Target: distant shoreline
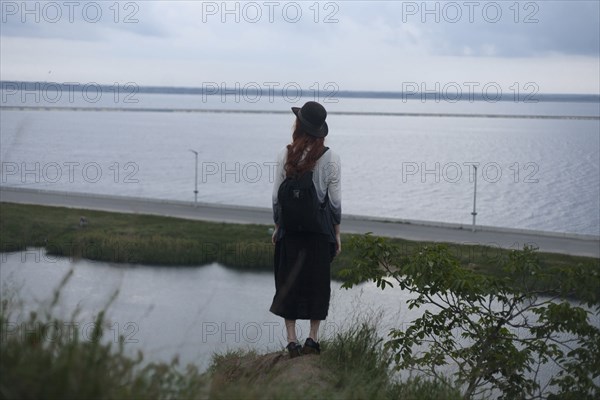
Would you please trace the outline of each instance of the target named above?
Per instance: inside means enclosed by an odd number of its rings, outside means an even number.
[[[168,108],[112,107],[75,107],[53,106],[0,106],[0,109],[4,111],[77,111],[100,112],[135,112],[188,113],[217,113],[240,114],[283,114],[288,115],[290,111],[276,110],[260,110],[208,109]],[[449,113],[429,113],[407,112],[368,112],[346,111],[332,111],[327,114],[332,115],[365,116],[404,117],[429,117],[452,118],[488,118],[511,119],[533,119],[556,120],[589,120],[600,121],[600,116],[549,115],[491,114]]]
[[[201,87],[144,86],[132,82],[125,85],[129,85],[123,93],[167,94],[208,95],[218,95],[243,90],[245,95],[252,96],[267,89],[278,88],[278,86],[268,86],[264,88],[256,87],[257,83],[253,82],[247,87],[239,88],[222,87],[223,83],[209,82]],[[329,95],[339,98],[386,99],[433,100],[450,96],[453,100],[453,92],[422,92],[382,91],[346,90],[330,89],[326,87],[321,90],[325,98]],[[28,90],[36,90],[36,88],[46,90],[54,90],[58,88],[69,91],[73,90],[80,91],[89,85],[100,88],[109,92],[114,91],[114,85],[103,84],[92,82],[85,84],[74,82],[65,83],[41,81],[0,81],[0,90],[13,90],[24,87]],[[523,97],[538,101],[555,102],[591,102],[600,103],[600,94],[585,94],[571,93],[567,94],[549,93],[522,93]],[[457,101],[478,101],[489,102],[481,92],[469,93],[468,99]],[[501,102],[514,101],[513,96],[503,96],[497,100]],[[293,87],[307,93],[314,93],[310,88]]]

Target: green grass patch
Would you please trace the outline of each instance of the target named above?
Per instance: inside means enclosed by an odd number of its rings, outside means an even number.
[[[43,247],[52,255],[119,263],[128,263],[154,265],[194,266],[217,262],[230,267],[250,269],[272,269],[273,248],[268,227],[260,225],[244,225],[204,222],[158,216],[107,212],[54,207],[1,203],[0,208],[0,239],[2,251],[19,251],[31,246]],[[86,226],[79,226],[80,216],[85,216],[89,222]]]
[[[271,242],[271,226],[264,225],[217,223],[158,216],[84,210],[68,208],[6,203],[0,203],[0,251],[6,252],[23,250],[28,247],[43,247],[52,255],[119,263],[128,263],[154,265],[195,266],[216,262],[229,267],[251,270],[273,270],[273,246]],[[499,267],[512,250],[480,245],[447,244],[452,254],[456,256],[464,267],[486,274],[498,275],[502,273]],[[600,259],[539,252],[540,264],[549,267],[583,264],[591,268],[600,268]],[[340,280],[339,270],[353,267],[356,253],[348,244],[353,235],[342,234],[342,253],[332,262],[332,277]],[[390,239],[393,244],[400,246],[405,257],[421,247],[433,244],[399,239]],[[89,222],[84,228],[79,226],[80,216],[85,216]],[[404,258],[397,260],[402,263]]]

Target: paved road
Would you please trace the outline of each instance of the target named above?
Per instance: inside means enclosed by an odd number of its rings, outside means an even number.
[[[477,232],[472,232],[470,226],[451,224],[404,220],[392,220],[348,215],[344,215],[342,223],[342,231],[348,233],[361,233],[372,232],[377,235],[402,238],[410,240],[459,243],[464,244],[481,244],[499,248],[522,248],[524,244],[536,245],[542,251],[600,258],[600,237],[585,235],[572,235],[543,232],[487,227],[478,227]],[[272,213],[270,209],[219,205],[202,203],[194,207],[193,203],[178,201],[164,201],[152,199],[82,194],[19,188],[0,187],[0,202],[36,204],[129,213],[161,215],[197,220],[236,223],[272,224]]]

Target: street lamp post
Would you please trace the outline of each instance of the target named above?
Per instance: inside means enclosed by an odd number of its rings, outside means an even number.
[[[194,206],[197,207],[198,187],[198,152],[194,150],[190,149],[189,150],[195,154],[195,177],[194,196]]]
[[[472,217],[473,215],[472,226],[472,232],[475,232],[476,220],[476,214],[477,216],[476,207],[476,200],[477,180],[477,166],[474,166],[474,189],[473,206]]]

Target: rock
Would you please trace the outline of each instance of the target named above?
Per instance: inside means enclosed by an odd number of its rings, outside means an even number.
[[[259,355],[251,353],[239,356],[228,356],[218,362],[212,374],[211,393],[211,398],[227,398],[226,394],[234,397],[238,394],[245,394],[252,398],[256,395],[260,398],[278,397],[286,394],[292,397],[304,398],[308,392],[316,393],[332,389],[335,381],[332,373],[323,364],[319,355],[305,355],[293,359],[285,352],[277,352],[263,355]]]

